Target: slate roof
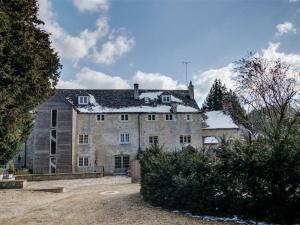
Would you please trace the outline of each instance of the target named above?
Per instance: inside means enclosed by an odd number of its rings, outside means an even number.
[[[161,112],[157,107],[165,108],[162,111],[166,110],[167,106],[171,107],[171,103],[162,103],[161,98],[155,99],[151,99],[149,103],[145,103],[145,99],[134,99],[134,89],[56,89],[56,93],[64,97],[78,110],[82,112],[89,112],[91,113],[102,112],[100,111],[107,112],[103,109],[109,109],[113,112],[116,108],[125,111],[127,109],[131,109],[130,112],[135,112],[135,108],[137,112],[150,112],[153,107],[154,112]],[[170,93],[169,94],[174,97],[181,100],[183,102],[178,103],[178,109],[185,109],[182,111],[189,111],[190,108],[193,111],[199,111],[199,107],[194,99],[189,98],[188,90],[157,90],[139,89],[139,96],[143,93],[154,93],[160,92],[164,94]],[[88,106],[78,105],[78,96],[90,96],[90,102]],[[93,97],[95,102],[91,101]]]

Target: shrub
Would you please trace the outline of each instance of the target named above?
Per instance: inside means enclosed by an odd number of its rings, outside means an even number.
[[[202,152],[191,153],[187,152],[164,152],[161,147],[155,146],[145,150],[141,155],[141,193],[144,199],[153,204],[172,209],[187,210],[195,213],[226,216],[235,215],[240,215],[241,217],[279,223],[290,223],[299,222],[300,218],[300,142],[299,137],[290,137],[283,146],[277,147],[266,139],[262,139],[249,143],[236,142],[232,144],[222,144],[216,151],[215,157],[211,157]]]
[[[9,174],[14,174],[15,168],[13,163],[11,161],[9,164]]]

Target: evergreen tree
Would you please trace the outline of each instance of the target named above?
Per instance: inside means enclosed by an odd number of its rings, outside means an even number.
[[[38,10],[37,0],[0,0],[0,100],[0,164],[5,163],[13,158],[30,133],[33,117],[32,110],[40,103],[50,96],[58,80],[60,67],[58,55],[54,51],[49,40],[49,34],[41,29],[42,21],[37,18]]]
[[[229,111],[229,112],[233,118],[235,120],[239,123],[244,125],[248,128],[248,119],[245,111],[240,102],[239,98],[235,92],[230,89],[228,90],[225,85],[223,85],[220,79],[216,79],[214,82],[206,99],[202,106],[202,110],[206,111],[221,110],[225,110]]]
[[[216,79],[213,84],[207,97],[203,105],[202,106],[202,110],[206,110],[210,111],[217,110],[222,110],[223,108],[223,103],[224,97],[227,92],[225,85],[222,85],[221,81],[220,79]]]

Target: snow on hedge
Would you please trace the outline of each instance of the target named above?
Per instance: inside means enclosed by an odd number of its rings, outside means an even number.
[[[218,139],[216,137],[210,136],[208,137],[204,137],[204,144],[217,144],[218,143]]]
[[[205,121],[208,126],[203,129],[218,129],[239,128],[234,122],[230,116],[231,115],[226,115],[223,111],[219,110],[221,111],[215,111],[207,112],[204,114],[208,117],[207,118]]]

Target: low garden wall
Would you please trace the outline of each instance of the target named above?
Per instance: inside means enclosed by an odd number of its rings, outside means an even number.
[[[84,179],[95,178],[99,178],[104,176],[103,172],[91,172],[87,173],[66,173],[48,174],[36,174],[22,175],[18,175],[14,178],[17,180],[37,181],[56,180],[76,179]]]
[[[0,181],[0,189],[23,189],[25,187],[26,183],[26,181],[24,180],[4,180]]]

